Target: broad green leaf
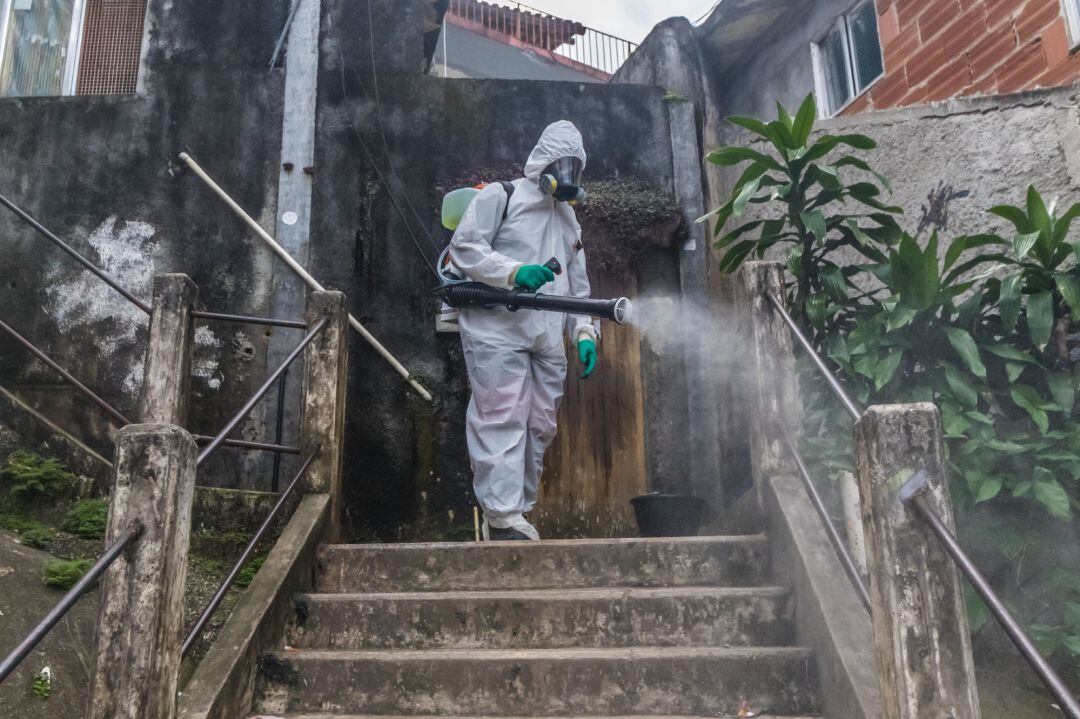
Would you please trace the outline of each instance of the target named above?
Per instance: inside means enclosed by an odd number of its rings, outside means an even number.
[[[1006,372],[1009,383],[1015,383],[1023,373],[1026,368],[1026,365],[1018,362],[1010,362],[1012,361],[1006,363]]]
[[[811,212],[804,212],[800,213],[801,220],[808,231],[819,241],[824,241],[827,234],[826,222],[824,217],[820,210],[815,210]]]
[[[1070,519],[1072,515],[1070,502],[1067,492],[1057,480],[1037,481],[1033,487],[1034,498],[1046,507],[1051,515],[1063,519]]]
[[[1075,402],[1076,390],[1074,386],[1073,377],[1068,372],[1055,372],[1049,374],[1047,378],[1048,385],[1056,405],[1064,412],[1068,415],[1071,414]]]
[[[980,486],[975,498],[975,503],[980,503],[992,499],[998,495],[1002,487],[1002,480],[994,478],[987,478]]]
[[[1049,427],[1049,420],[1044,408],[1046,404],[1032,386],[1019,384],[1013,386],[1010,390],[1010,395],[1017,406],[1025,409],[1042,432],[1046,432]]]
[[[1080,636],[1072,635],[1067,635],[1063,637],[1062,642],[1068,651],[1074,656],[1080,656]]]
[[[1029,332],[1033,343],[1041,349],[1048,343],[1053,329],[1053,311],[1052,306],[1053,296],[1051,291],[1034,294],[1028,299],[1027,314]]]
[[[756,118],[739,116],[731,116],[726,118],[728,122],[746,129],[770,141],[773,145],[781,154],[785,154],[788,148],[784,145],[783,140],[774,130]]]
[[[790,130],[793,126],[793,121],[790,115],[784,106],[778,101],[776,103],[778,121],[782,123]]]
[[[1028,187],[1026,200],[1027,204],[1027,216],[1032,223],[1035,229],[1049,237],[1052,237],[1053,231],[1050,215],[1041,196],[1033,185]]]
[[[1002,358],[1019,362],[1030,363],[1035,363],[1035,359],[1024,351],[1010,345],[1000,344],[984,346],[984,349],[990,353]]]
[[[1069,307],[1072,321],[1080,321],[1080,277],[1074,274],[1058,273],[1055,276],[1055,282],[1058,290]]]
[[[950,343],[964,361],[971,372],[981,378],[986,379],[986,369],[980,357],[979,352],[974,340],[968,332],[961,328],[950,327],[944,329]]]
[[[875,368],[874,375],[875,390],[879,391],[892,380],[900,364],[903,357],[903,352],[898,351],[890,354],[880,361]]]
[[[745,240],[736,244],[729,249],[720,260],[719,268],[721,272],[729,273],[734,271],[741,265],[743,261],[755,248],[756,242],[749,240]]]
[[[971,633],[976,633],[986,624],[990,617],[989,610],[977,592],[966,581],[964,584],[964,598],[969,627]]]
[[[744,234],[755,229],[764,222],[760,220],[756,220],[742,225],[734,229],[718,240],[714,244],[714,248],[718,249],[722,249],[733,242]]]
[[[1029,493],[1035,483],[1031,481],[1022,481],[1013,486],[1012,492],[1012,496],[1018,498],[1022,497]]]
[[[898,306],[890,312],[889,312],[886,329],[889,332],[905,327],[918,315],[919,311],[913,308]]]
[[[840,192],[843,188],[843,184],[835,167],[828,165],[816,165],[818,173],[817,181],[824,187],[829,190],[836,192]]]
[[[747,205],[760,188],[761,178],[756,178],[744,186],[732,205],[734,216],[740,216],[745,209]]]
[[[847,300],[847,285],[841,268],[835,265],[827,265],[820,268],[818,273],[824,285],[825,289],[836,302],[841,303]]]
[[[785,147],[788,148],[783,154],[786,158],[791,158],[792,154],[797,152],[802,149],[796,142],[792,133],[790,125],[779,121],[774,121],[767,124],[767,128],[778,136]]]
[[[1035,245],[1039,238],[1040,232],[1033,232],[1031,233],[1021,234],[1014,238],[1013,243],[1013,251],[1018,259],[1024,259]]]
[[[1003,239],[995,235],[971,235],[956,238],[951,242],[946,252],[942,270],[946,271],[951,268],[963,253],[968,250],[989,245],[1008,245]]]
[[[1054,243],[1059,244],[1065,241],[1072,223],[1075,218],[1080,216],[1080,203],[1075,203],[1059,218],[1054,222]]]
[[[1021,276],[1017,274],[1004,278],[1001,282],[999,304],[999,311],[1001,316],[1004,332],[1010,333],[1015,327],[1020,313],[1021,303]]]
[[[1034,225],[1030,222],[1025,212],[1019,208],[1011,205],[999,205],[988,210],[989,213],[999,216],[1013,224],[1016,229],[1019,233],[1027,233],[1031,232],[1035,229]]]
[[[970,408],[976,408],[978,401],[978,395],[975,388],[961,372],[952,366],[946,365],[945,370],[946,381],[950,388],[959,400],[965,405]]]
[[[749,148],[733,146],[720,148],[711,152],[706,156],[709,162],[722,166],[735,165],[745,161],[755,162],[768,168],[782,172],[785,170],[776,160]]]
[[[1073,602],[1065,602],[1063,606],[1063,615],[1067,623],[1073,627],[1080,628],[1080,604]]]
[[[813,93],[809,93],[801,105],[792,124],[792,134],[797,145],[801,147],[806,145],[808,139],[813,127],[817,112],[815,99]]]
[[[802,259],[804,252],[803,244],[794,244],[788,249],[786,260],[786,266],[788,270],[796,279],[802,275]]]

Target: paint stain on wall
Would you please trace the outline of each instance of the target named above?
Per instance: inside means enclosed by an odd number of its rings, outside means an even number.
[[[116,364],[126,365],[121,382],[124,392],[137,393],[141,387],[143,376],[143,354],[140,333],[145,330],[148,320],[146,315],[85,269],[73,271],[69,262],[58,262],[49,270],[46,308],[62,333],[69,335],[92,324],[96,350]],[[87,241],[97,255],[97,265],[135,296],[147,300],[151,297],[158,245],[153,239],[157,229],[148,223],[137,221],[121,221],[112,215],[90,234]]]
[[[205,381],[210,390],[216,390],[222,385],[223,377],[219,369],[219,359],[222,342],[206,325],[200,325],[196,327],[194,340],[195,344],[192,371],[193,377]]]

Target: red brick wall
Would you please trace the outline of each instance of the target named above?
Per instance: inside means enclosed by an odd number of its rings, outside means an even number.
[[[1070,53],[1071,43],[1061,0],[876,0],[886,74],[842,113],[846,115],[874,109],[922,104],[961,95],[999,94],[1043,87],[1066,85],[1080,78],[1080,53]]]

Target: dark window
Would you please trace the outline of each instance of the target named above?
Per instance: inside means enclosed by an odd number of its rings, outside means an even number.
[[[819,75],[821,80],[819,89],[825,91],[827,115],[833,116],[883,74],[883,67],[875,6],[873,2],[864,2],[840,17],[818,44]]]

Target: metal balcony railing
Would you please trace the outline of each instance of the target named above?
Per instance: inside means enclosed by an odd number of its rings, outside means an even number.
[[[581,23],[553,16],[543,11],[521,3],[496,4],[474,0],[450,0],[448,14],[514,38],[523,43],[541,49],[608,76],[613,75],[637,48],[637,44],[619,37],[590,28]]]

